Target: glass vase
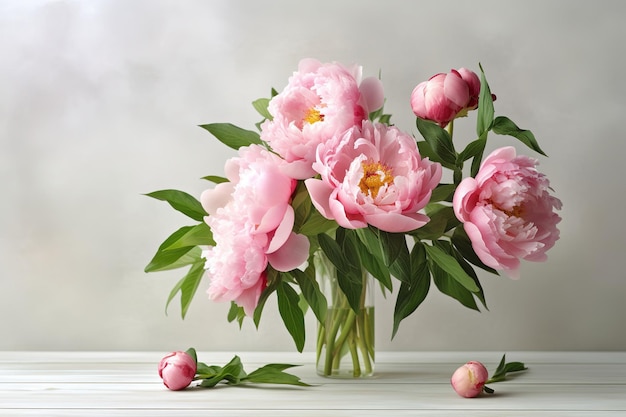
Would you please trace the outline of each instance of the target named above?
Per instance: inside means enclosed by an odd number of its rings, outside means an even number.
[[[325,321],[318,323],[317,336],[316,365],[318,374],[325,377],[348,378],[370,377],[374,374],[375,356],[375,332],[374,279],[364,268],[362,275],[362,290],[360,295],[358,311],[354,311],[351,307],[346,296],[339,286],[337,269],[322,252],[318,251],[315,256],[316,276],[322,292],[325,296],[328,304]]]

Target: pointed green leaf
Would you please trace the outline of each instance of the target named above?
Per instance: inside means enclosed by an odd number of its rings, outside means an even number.
[[[214,123],[212,124],[207,124],[199,126],[208,131],[220,141],[231,148],[237,150],[241,147],[248,146],[252,144],[262,144],[259,134],[253,131],[246,130],[229,123]]]
[[[481,86],[479,96],[479,100],[477,118],[477,124],[476,129],[478,137],[482,137],[484,133],[488,132],[490,130],[493,123],[494,115],[494,108],[492,94],[485,75],[482,65],[479,64],[481,76]]]
[[[464,162],[479,155],[483,154],[486,144],[485,137],[483,136],[469,143],[463,151],[459,154],[458,161]]]
[[[435,151],[430,145],[429,143],[424,140],[420,141],[417,141],[417,144],[420,155],[423,158],[429,158],[431,161],[440,163],[443,166],[449,169],[453,170],[457,167],[455,163],[448,162],[442,159]]]
[[[441,183],[433,191],[429,202],[432,203],[442,201],[446,201],[450,202],[456,188],[455,184],[445,184]]]
[[[424,245],[429,259],[431,260],[444,271],[468,290],[472,292],[478,292],[479,290],[472,278],[466,273],[455,258],[436,246]]]
[[[425,299],[428,293],[430,286],[430,273],[427,267],[427,263],[423,262],[420,266],[410,282],[402,282],[397,297],[394,312],[394,320],[392,334],[392,339],[396,334],[402,320],[414,312]]]
[[[435,154],[442,160],[450,164],[455,165],[457,157],[452,140],[448,132],[437,124],[433,122],[422,119],[418,117],[416,120],[417,127],[423,137]]]
[[[318,234],[317,236],[320,247],[326,256],[337,269],[339,271],[345,274],[350,272],[350,264],[345,258],[342,253],[341,248],[338,243],[326,234]]]
[[[169,250],[182,248],[192,246],[204,245],[211,246],[216,246],[212,236],[212,232],[210,228],[206,223],[202,222],[192,227],[184,234],[164,249]]]
[[[493,129],[494,133],[502,135],[508,135],[516,138],[530,148],[542,155],[547,156],[540,147],[533,133],[529,130],[521,129],[512,121],[508,117],[500,116],[494,120]]]
[[[260,98],[256,100],[252,102],[252,104],[255,109],[264,119],[271,120],[274,118],[268,110],[270,99],[266,98]]]
[[[203,179],[217,184],[228,182],[228,179],[224,177],[212,175],[207,176],[201,178]]]
[[[145,272],[152,272],[178,268],[195,262],[201,258],[201,251],[199,248],[195,249],[192,246],[169,250],[167,248],[191,230],[194,226],[185,226],[172,233],[159,247],[156,254],[145,268]]]
[[[192,347],[191,347],[185,351],[189,356],[193,358],[193,359],[197,364],[197,357],[196,350]]]
[[[473,293],[469,291],[457,281],[453,278],[447,272],[440,268],[436,263],[430,266],[433,279],[433,281],[440,292],[453,298],[460,302],[464,306],[474,310],[479,311],[478,307],[473,297]]]
[[[319,322],[324,323],[328,304],[324,295],[320,290],[318,282],[316,281],[313,268],[307,268],[305,272],[296,269],[290,272],[292,274],[301,290],[303,296],[307,303],[311,308]]]
[[[367,247],[360,238],[354,240],[354,242],[359,253],[359,257],[361,260],[363,267],[387,289],[392,291],[392,283],[389,268],[385,266],[380,258],[370,253]]]
[[[263,290],[259,298],[257,305],[253,314],[253,321],[257,329],[259,326],[263,310],[266,302],[270,295],[275,292],[277,288],[281,283],[280,275],[277,271],[271,268],[267,268],[267,285]]]
[[[202,221],[207,214],[198,200],[187,193],[177,190],[168,189],[166,190],[161,190],[149,193],[144,195],[160,200],[168,202],[174,209],[197,221]]]
[[[304,315],[299,306],[299,296],[289,284],[282,282],[277,288],[278,304],[279,312],[288,331],[291,335],[296,345],[297,351],[302,352],[305,341],[305,332]]]
[[[498,275],[498,272],[494,269],[484,264],[478,257],[473,249],[471,241],[468,236],[463,227],[456,227],[451,239],[452,243],[463,257],[465,259],[474,265],[484,270],[494,274]]]
[[[282,371],[297,365],[279,364],[268,364],[250,373],[242,382],[275,384],[283,384],[301,386],[309,386],[309,385],[301,381],[299,377]]]
[[[333,220],[326,219],[316,210],[311,210],[306,220],[297,230],[298,233],[307,236],[315,236],[321,233],[326,233],[332,231],[338,227],[337,223]]]
[[[180,299],[181,301],[181,315],[184,320],[191,302],[195,294],[204,273],[204,261],[197,263],[193,264],[188,272],[174,287],[171,291],[167,300],[165,309],[167,309],[170,303],[178,292],[180,291],[181,295]]]
[[[470,175],[475,178],[480,168],[482,161],[482,159],[486,145],[488,133],[486,130],[476,141],[475,140],[477,149],[474,150],[474,155],[472,161]]]
[[[245,319],[245,313],[243,307],[239,306],[234,302],[231,301],[231,303],[229,311],[227,315],[227,320],[228,322],[232,322],[236,320],[238,323],[241,330],[241,326],[242,328],[244,317]]]

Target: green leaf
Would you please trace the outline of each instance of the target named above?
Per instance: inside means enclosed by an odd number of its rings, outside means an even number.
[[[267,284],[260,295],[259,300],[253,314],[253,322],[258,329],[264,307],[267,300],[272,293],[276,291],[277,287],[281,284],[280,276],[278,272],[272,268],[267,268]]]
[[[476,141],[476,148],[474,151],[475,153],[472,160],[470,175],[475,178],[480,168],[485,147],[486,147],[488,133],[486,130]]]
[[[193,358],[193,359],[197,364],[197,357],[196,350],[192,347],[191,347],[185,351],[189,356]]]
[[[431,161],[440,163],[442,166],[452,170],[454,170],[456,167],[455,163],[451,163],[444,160],[435,152],[428,142],[424,141],[418,141],[417,144],[420,155],[423,158],[429,158]]]
[[[149,193],[144,195],[160,200],[168,202],[174,209],[197,221],[202,221],[207,214],[198,200],[187,193],[177,190],[168,189],[166,190],[161,190]]]
[[[167,250],[167,248],[191,230],[194,226],[185,226],[172,233],[159,247],[156,253],[144,270],[146,272],[153,272],[178,268],[195,262],[201,258],[201,251],[198,247],[196,250],[193,246]]]
[[[203,379],[199,386],[201,387],[210,388],[215,386],[223,380],[226,380],[229,384],[236,385],[240,384],[242,380],[248,376],[243,370],[243,366],[239,357],[235,356],[230,362],[223,367],[207,367],[203,364],[204,369],[208,368],[212,376]]]
[[[434,246],[424,245],[429,259],[431,260],[444,271],[468,290],[472,292],[478,292],[479,289],[473,280],[463,269],[454,257],[444,252],[441,248]]]
[[[433,191],[429,202],[432,203],[442,201],[446,201],[450,202],[456,188],[455,184],[445,184],[441,183]]]
[[[211,175],[203,177],[202,178],[202,179],[207,180],[216,184],[218,184],[228,182],[228,179],[224,177],[218,176]]]
[[[204,273],[204,260],[193,264],[188,272],[174,287],[171,291],[168,297],[165,308],[167,313],[167,309],[170,303],[178,292],[180,291],[181,295],[181,315],[184,320],[191,302],[195,294]]]
[[[282,371],[297,365],[277,364],[268,364],[254,371],[242,380],[242,382],[275,384],[283,384],[301,386],[311,386],[303,382],[296,376]]]
[[[274,118],[268,110],[270,99],[266,98],[260,98],[256,100],[252,102],[252,104],[255,109],[264,119],[271,120]]]
[[[360,301],[364,283],[364,274],[356,245],[358,238],[354,230],[339,228],[336,233],[338,243],[340,246],[342,256],[349,269],[345,271],[337,270],[337,281],[339,286],[346,297],[353,311],[359,312],[360,308]]]
[[[418,117],[416,120],[417,127],[423,137],[433,151],[441,160],[453,165],[456,163],[457,156],[454,147],[452,140],[448,132],[437,124],[430,121],[425,120]]]
[[[362,242],[360,238],[356,238],[354,242],[359,254],[363,267],[386,288],[392,291],[392,283],[389,268],[385,266],[380,258],[370,253],[366,245]]]
[[[236,320],[238,323],[241,330],[241,326],[242,328],[244,317],[245,319],[245,312],[243,308],[244,307],[239,306],[234,302],[231,301],[231,303],[229,311],[227,315],[227,320],[228,322],[232,322]]]
[[[482,155],[484,151],[486,143],[485,136],[477,139],[469,143],[463,151],[459,154],[458,161],[464,162],[479,155]]]
[[[326,219],[316,210],[311,210],[306,220],[297,230],[297,233],[307,236],[315,236],[321,233],[326,233],[332,231],[338,227],[337,223],[333,220]]]
[[[394,321],[393,325],[392,338],[396,335],[402,320],[414,312],[425,299],[428,293],[430,286],[430,274],[426,262],[422,262],[417,268],[416,272],[412,276],[410,282],[402,282],[397,297],[394,312]]]
[[[303,297],[311,308],[319,322],[324,323],[328,304],[324,295],[320,290],[318,282],[316,281],[313,268],[309,267],[303,272],[297,269],[290,272],[295,279],[302,292]]]
[[[421,239],[432,240],[440,238],[445,232],[458,223],[452,207],[450,206],[445,206],[431,203],[427,206],[435,209],[429,212],[427,209],[427,214],[431,220],[427,224],[412,232],[410,234],[417,236]]]
[[[496,370],[490,379],[485,383],[490,383],[504,381],[506,378],[507,373],[523,371],[529,369],[521,362],[514,362],[506,363],[505,355],[504,354]]]
[[[199,126],[208,131],[216,137],[219,141],[232,148],[237,150],[241,147],[248,146],[252,144],[262,144],[259,134],[257,132],[246,130],[229,123],[215,123],[211,124],[207,124]]]
[[[375,229],[379,239],[383,254],[383,259],[386,265],[389,266],[393,264],[400,253],[406,249],[407,244],[405,233],[391,233]]]
[[[491,128],[494,118],[494,108],[492,95],[488,84],[486,78],[482,65],[479,64],[481,75],[481,86],[479,96],[479,101],[477,117],[477,123],[476,130],[478,137],[482,137],[484,133],[488,132]]]
[[[472,267],[463,257],[457,249],[448,244],[449,250],[453,253],[451,253],[457,260],[461,266],[469,276],[473,279],[479,290],[478,292],[474,292],[473,295],[480,300],[485,309],[489,310],[488,309],[484,293],[484,291],[476,273]]]
[[[479,258],[476,254],[472,246],[471,240],[469,238],[463,227],[457,227],[454,231],[451,240],[453,244],[459,252],[463,257],[465,259],[474,265],[484,270],[494,274],[498,275],[498,272],[494,269],[484,264]]]
[[[281,317],[288,331],[291,335],[296,345],[297,350],[301,353],[303,349],[305,341],[305,334],[304,315],[298,304],[299,302],[299,296],[291,286],[284,282],[282,282],[277,288],[278,306]]]
[[[215,242],[213,239],[211,229],[206,223],[202,222],[190,228],[182,235],[168,246],[163,249],[170,250],[200,245],[215,246]]]
[[[445,271],[436,264],[432,264],[430,268],[433,277],[433,281],[440,292],[453,298],[460,302],[463,305],[474,310],[479,311],[478,307],[473,297],[473,293],[469,291]]]
[[[411,257],[407,245],[403,245],[405,246],[400,247],[396,257],[393,263],[389,267],[390,273],[402,282],[411,282],[411,271],[412,273]]]
[[[317,237],[320,247],[326,256],[337,269],[340,272],[346,274],[350,272],[350,264],[348,260],[344,257],[340,247],[338,243],[326,234],[318,234]]]
[[[508,135],[516,138],[530,148],[542,155],[547,156],[541,148],[535,138],[534,134],[529,130],[521,129],[512,121],[508,118],[503,116],[499,116],[495,118],[493,126],[493,132],[500,135]]]

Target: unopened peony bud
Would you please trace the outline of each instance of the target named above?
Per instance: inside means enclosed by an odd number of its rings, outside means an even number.
[[[456,370],[451,377],[451,383],[453,388],[460,396],[468,398],[476,397],[481,393],[488,378],[488,371],[482,363],[475,361],[470,361]]]
[[[187,353],[181,351],[177,351],[168,354],[159,362],[158,371],[159,375],[163,380],[164,385],[171,390],[181,390],[187,387],[191,383],[195,376],[197,368],[196,361]]]
[[[466,115],[467,111],[475,109],[478,105],[478,101],[480,90],[480,80],[475,73],[465,68],[461,68],[447,73],[440,73],[433,76],[428,80],[417,85],[411,95],[411,104],[414,114],[421,118],[433,121],[444,127],[451,121],[458,117]]]

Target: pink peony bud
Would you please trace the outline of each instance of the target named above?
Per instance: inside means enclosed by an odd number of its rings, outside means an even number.
[[[177,351],[168,354],[159,362],[158,371],[159,375],[163,380],[164,385],[171,390],[181,390],[187,387],[191,383],[195,376],[197,368],[196,361],[187,353],[181,351]]]
[[[420,118],[433,121],[444,127],[451,121],[458,117],[466,115],[467,111],[475,109],[478,105],[478,99],[480,91],[480,80],[475,73],[465,68],[461,68],[447,73],[440,73],[433,76],[428,80],[417,85],[411,95],[411,104],[414,114]]]
[[[456,370],[451,377],[451,384],[455,391],[462,397],[471,398],[478,396],[482,391],[485,384],[488,378],[488,371],[482,363],[475,361],[470,361]]]

